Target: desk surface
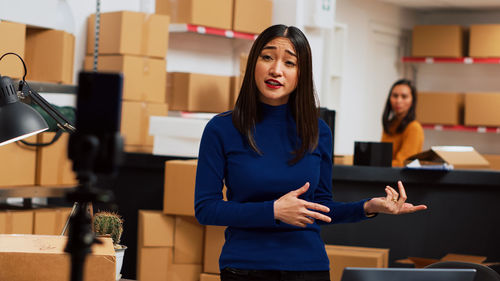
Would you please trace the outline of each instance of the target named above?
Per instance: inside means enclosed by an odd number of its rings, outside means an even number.
[[[337,181],[371,182],[390,183],[400,180],[406,183],[435,184],[446,185],[478,185],[492,187],[500,187],[500,172],[491,170],[452,170],[448,171],[440,170],[423,170],[399,168],[363,166],[354,166],[334,165],[333,170],[333,184]]]

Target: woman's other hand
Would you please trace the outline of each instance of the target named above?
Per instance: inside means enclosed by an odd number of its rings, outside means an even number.
[[[407,196],[403,185],[401,181],[398,181],[398,185],[399,193],[393,188],[389,186],[385,187],[386,197],[381,197],[373,198],[370,200],[365,202],[364,208],[366,214],[382,213],[391,214],[402,214],[411,213],[427,209],[427,205],[421,205],[415,206],[412,204],[406,202]]]
[[[305,227],[309,224],[313,224],[316,219],[324,221],[328,223],[331,222],[331,218],[316,211],[327,213],[330,211],[328,207],[315,203],[300,199],[298,197],[306,192],[309,188],[310,183],[306,182],[301,188],[292,191],[282,196],[274,202],[274,213],[275,219],[294,226]]]

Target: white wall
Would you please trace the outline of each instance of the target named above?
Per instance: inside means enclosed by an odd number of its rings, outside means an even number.
[[[345,47],[344,65],[342,71],[342,81],[336,107],[337,115],[335,142],[335,154],[353,154],[354,141],[379,141],[382,133],[381,116],[389,88],[394,81],[403,75],[403,67],[399,62],[399,58],[402,54],[396,47],[392,53],[384,54],[395,61],[390,61],[378,59],[379,54],[375,51],[380,47],[384,48],[383,41],[386,37],[388,43],[405,34],[404,29],[411,29],[415,22],[415,13],[392,5],[370,0],[337,0],[336,13],[336,22],[344,24],[347,28],[347,35]],[[388,65],[393,73],[386,74],[384,67]],[[389,46],[386,51],[391,50]]]

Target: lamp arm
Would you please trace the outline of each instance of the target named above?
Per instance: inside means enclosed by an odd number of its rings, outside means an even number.
[[[23,93],[24,97],[29,97],[34,102],[38,105],[51,117],[56,121],[58,127],[62,129],[67,132],[72,133],[76,131],[76,129],[67,118],[63,115],[34,90],[30,88],[28,84],[24,81],[19,81],[19,91]]]

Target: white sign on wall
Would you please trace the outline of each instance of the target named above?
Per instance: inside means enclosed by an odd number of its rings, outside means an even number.
[[[325,28],[329,29],[333,28],[334,24],[335,10],[335,0],[306,0],[305,5],[304,13],[305,11],[305,26],[309,27],[320,28]]]

